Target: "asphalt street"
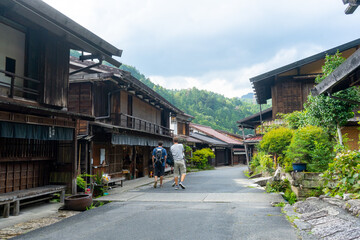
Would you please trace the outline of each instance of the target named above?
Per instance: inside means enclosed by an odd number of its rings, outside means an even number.
[[[295,230],[281,212],[281,208],[271,206],[270,202],[282,200],[280,196],[273,194],[266,194],[263,190],[249,187],[248,181],[243,173],[244,167],[225,167],[220,169],[189,174],[185,181],[186,190],[176,190],[171,186],[172,182],[167,182],[163,188],[153,188],[149,185],[123,193],[119,199],[103,206],[79,214],[47,227],[36,230],[13,239],[120,239],[207,239],[262,239],[284,239],[288,240],[297,239]]]

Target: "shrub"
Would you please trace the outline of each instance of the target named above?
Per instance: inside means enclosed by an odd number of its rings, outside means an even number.
[[[264,135],[262,140],[260,143],[260,149],[277,157],[279,156],[282,157],[285,153],[287,149],[290,144],[293,134],[293,130],[284,127],[280,127],[275,129],[271,130]],[[281,161],[279,164],[282,165]]]
[[[304,163],[307,163],[307,170],[311,172],[321,172],[327,169],[329,163],[332,159],[334,154],[333,151],[333,145],[329,138],[328,134],[320,127],[312,126],[307,126],[297,130],[294,135],[290,145],[286,153],[286,158],[290,159],[292,162],[297,161]]]
[[[268,182],[265,189],[267,190],[265,191],[269,193],[274,192],[285,192],[286,190],[286,189],[290,188],[289,182],[286,178],[284,181],[276,181]]]
[[[258,152],[254,154],[251,160],[250,165],[250,169],[254,172],[256,172],[256,167],[257,169],[260,165],[260,161],[261,155],[263,155],[266,153],[262,152]]]
[[[193,163],[197,168],[201,169],[205,169],[209,165],[208,162],[209,158],[215,158],[215,154],[213,152],[210,148],[204,148],[200,150],[196,150],[193,154],[193,156],[191,159]]]
[[[360,197],[359,190],[360,192],[360,151],[348,151],[340,153],[334,158],[333,162],[329,164],[328,170],[322,175],[325,180],[328,186],[324,190],[325,193],[329,193],[333,196],[338,195],[342,195],[345,193],[354,193],[356,197]],[[330,182],[335,182],[335,186],[329,186]]]
[[[303,127],[307,125],[306,112],[304,111],[294,111],[294,112],[286,114],[279,114],[282,119],[285,120],[285,121],[289,128],[297,130],[296,129]]]
[[[292,189],[287,189],[285,192],[283,197],[287,200],[290,205],[294,204],[297,200],[297,197],[295,193],[290,190]]]

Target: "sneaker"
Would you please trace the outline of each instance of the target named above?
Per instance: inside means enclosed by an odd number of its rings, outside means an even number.
[[[154,188],[158,187],[157,186],[157,182],[154,182]]]
[[[181,181],[179,184],[179,186],[183,189],[185,189],[185,187]]]
[[[173,188],[176,184],[177,183],[173,182],[172,186]]]
[[[179,186],[175,186],[175,190],[178,190],[179,188]]]

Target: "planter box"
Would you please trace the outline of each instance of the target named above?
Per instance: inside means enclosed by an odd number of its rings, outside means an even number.
[[[306,163],[292,163],[293,170],[296,172],[302,172],[306,171]]]

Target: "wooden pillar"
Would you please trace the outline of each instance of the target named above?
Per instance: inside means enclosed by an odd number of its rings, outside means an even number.
[[[137,153],[136,150],[136,146],[133,146],[132,156],[133,164],[133,170],[134,174],[133,172],[134,179],[136,179],[136,171],[137,167],[136,158]]]
[[[20,201],[18,200],[14,202],[14,207],[13,214],[14,216],[18,216],[20,211]]]
[[[73,148],[74,152],[73,154],[74,158],[72,166],[72,177],[71,190],[72,194],[76,194],[77,192],[77,186],[76,181],[77,173],[76,168],[77,170],[77,161],[80,161],[80,159],[78,159],[78,154],[77,149],[78,151],[77,144],[77,139],[76,132],[76,128],[74,128],[73,133]]]
[[[3,216],[4,218],[8,218],[10,214],[10,203],[6,203],[4,206]]]
[[[65,195],[65,190],[62,190],[60,196],[60,203],[64,203]]]
[[[234,160],[233,151],[234,153],[233,147],[230,148],[231,162],[231,166],[234,166]]]

